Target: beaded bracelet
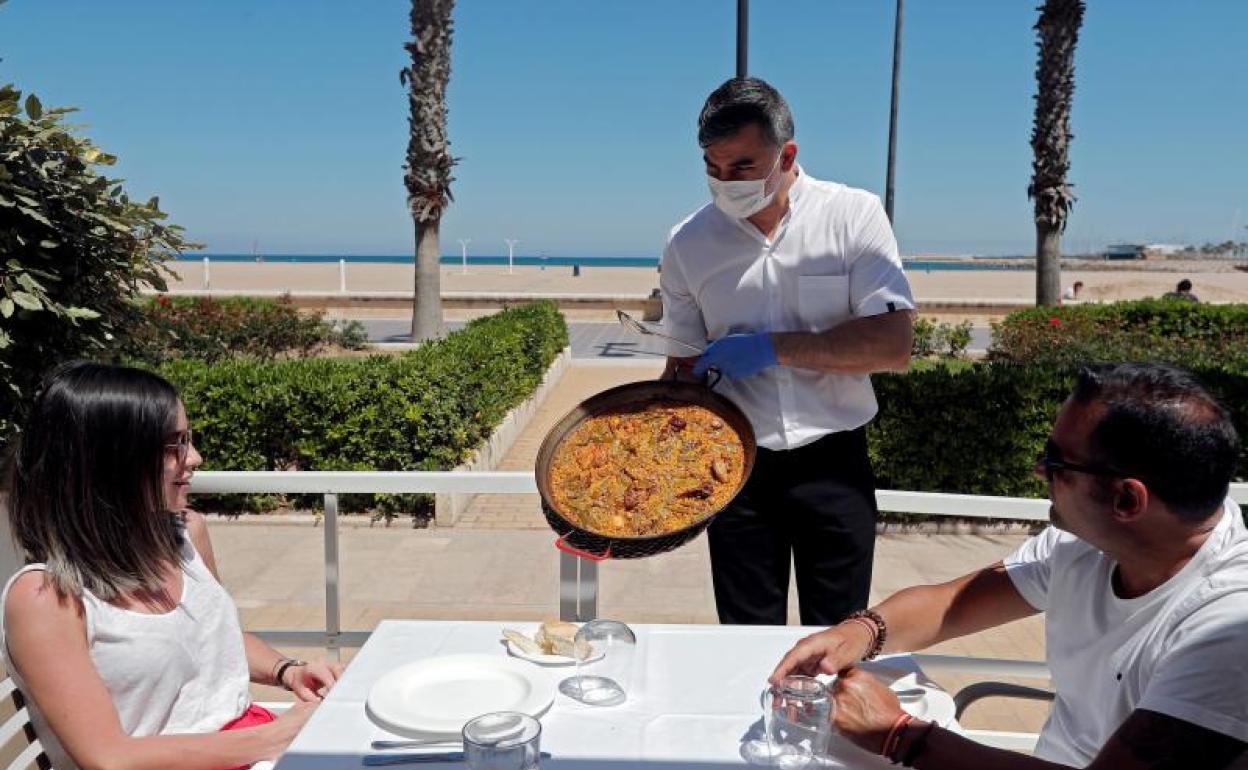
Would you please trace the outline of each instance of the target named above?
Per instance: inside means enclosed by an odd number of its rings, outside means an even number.
[[[885,620],[879,613],[869,609],[855,611],[846,617],[846,621],[862,619],[871,622],[875,628],[872,645],[868,651],[862,656],[862,660],[871,660],[877,657],[883,650],[887,637],[887,626]]]

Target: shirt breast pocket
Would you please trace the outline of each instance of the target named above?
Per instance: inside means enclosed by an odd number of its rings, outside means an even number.
[[[851,318],[850,291],[849,277],[841,275],[805,275],[798,278],[798,313],[807,331],[818,332],[827,330]]]

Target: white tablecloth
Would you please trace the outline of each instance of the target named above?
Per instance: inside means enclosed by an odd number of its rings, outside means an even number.
[[[759,696],[774,665],[799,638],[817,629],[794,627],[741,627],[698,625],[634,625],[638,641],[628,701],[616,707],[588,707],[560,694],[543,718],[542,749],[553,755],[542,763],[543,770],[613,770],[645,763],[646,770],[693,766],[745,767],[740,751],[743,737],[760,723]],[[503,626],[525,627],[523,623],[447,621],[383,621],[350,665],[346,672],[277,765],[277,770],[345,770],[362,767],[361,760],[381,731],[366,715],[365,702],[372,685],[385,673],[401,665],[432,656],[459,653],[507,654],[499,640]],[[893,766],[834,737],[831,761],[824,767],[881,768]],[[914,669],[916,665],[908,655],[889,658],[889,666]],[[557,679],[574,674],[574,668],[550,668]],[[437,770],[454,766],[439,764],[414,766]]]

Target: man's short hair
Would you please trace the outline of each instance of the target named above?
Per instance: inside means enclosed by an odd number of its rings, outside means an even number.
[[[1177,283],[1177,291],[1182,292],[1186,292],[1191,291],[1193,286],[1192,282],[1188,279],[1183,279]]]
[[[1098,461],[1144,483],[1177,517],[1191,521],[1204,521],[1223,503],[1240,458],[1240,442],[1228,410],[1189,373],[1168,365],[1148,363],[1103,364],[1080,369],[1072,398],[1078,403],[1101,403],[1106,410],[1091,434],[1091,449]]]
[[[766,140],[777,147],[794,138],[794,125],[789,107],[779,92],[765,81],[752,77],[729,79],[712,92],[705,102],[698,119],[698,143],[704,148],[717,141],[734,135],[751,123],[759,125]]]
[[[1082,288],[1085,284],[1081,281],[1075,281],[1073,285],[1074,288]]]

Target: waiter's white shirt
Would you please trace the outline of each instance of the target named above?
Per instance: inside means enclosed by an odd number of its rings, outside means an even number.
[[[804,331],[821,332],[854,318],[916,308],[892,231],[878,197],[869,192],[808,177],[799,166],[797,179],[790,190],[790,208],[770,241],[751,222],[729,218],[711,202],[674,227],[664,250],[660,280],[666,334],[700,346],[731,333]],[[758,446],[779,450],[797,448],[832,432],[851,430],[868,423],[878,409],[868,375],[823,374],[817,371],[777,366],[747,378],[727,380],[716,386],[745,412],[754,427]],[[669,342],[668,355],[686,357],[692,352]]]

